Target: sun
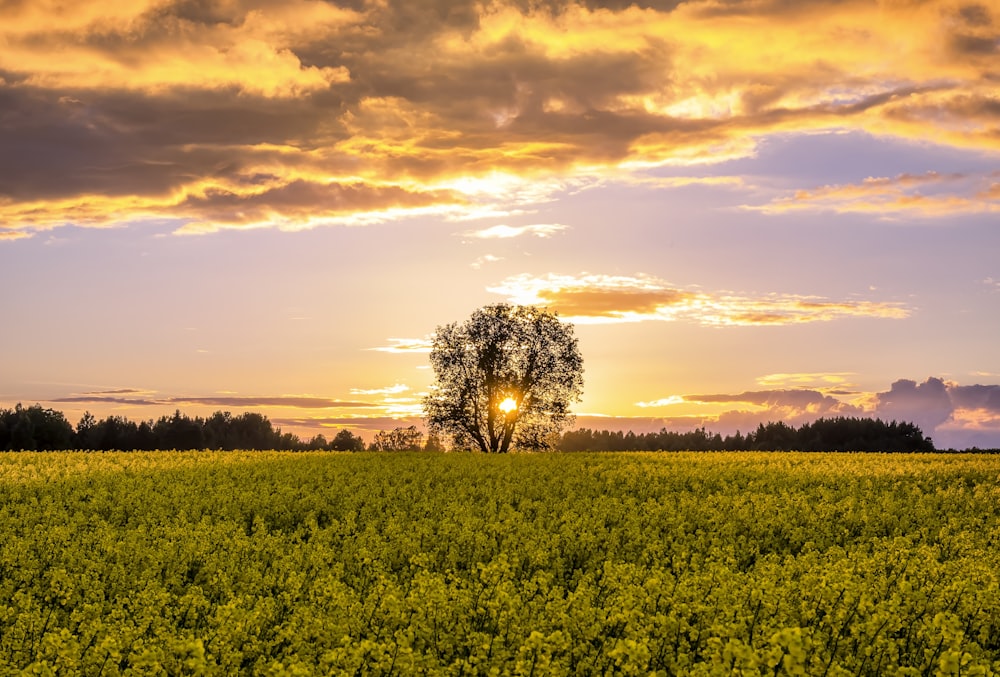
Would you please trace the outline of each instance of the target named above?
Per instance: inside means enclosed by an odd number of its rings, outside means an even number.
[[[508,397],[499,403],[498,407],[503,413],[508,414],[517,409],[517,403],[512,397]]]

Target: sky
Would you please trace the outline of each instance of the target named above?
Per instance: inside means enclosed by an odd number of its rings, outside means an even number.
[[[943,449],[1000,446],[1000,0],[704,0],[678,1],[442,0],[0,0],[0,407],[37,403],[63,412],[74,425],[85,412],[144,420],[172,413],[261,412],[282,429],[309,437],[346,428],[363,435],[421,422],[421,399],[433,382],[427,348],[437,326],[462,321],[483,304],[506,302],[542,305],[574,325],[586,369],[576,425],[595,429],[747,431],[768,420],[797,425],[822,417],[866,416],[913,421]]]

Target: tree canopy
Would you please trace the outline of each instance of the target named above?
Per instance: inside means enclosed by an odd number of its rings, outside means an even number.
[[[474,312],[467,321],[438,327],[433,340],[430,361],[437,381],[424,402],[426,419],[431,431],[449,434],[460,444],[466,443],[486,453],[507,453],[511,448],[548,449],[554,446],[563,427],[572,421],[570,404],[579,400],[583,385],[583,362],[572,326],[559,320],[555,313],[541,308],[500,303],[484,307]]]
[[[893,421],[886,422],[879,419],[838,417],[820,419],[794,428],[781,421],[758,425],[757,429],[744,435],[738,432],[724,437],[718,433],[709,433],[704,427],[686,432],[670,431],[664,428],[657,432],[641,433],[601,430],[582,429],[565,432],[559,446],[561,451],[718,451],[761,450],[842,452],[847,451],[890,452],[934,452],[935,448],[932,441],[914,423]]]

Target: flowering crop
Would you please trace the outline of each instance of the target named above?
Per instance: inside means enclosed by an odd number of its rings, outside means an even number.
[[[986,675],[1000,670],[1000,458],[983,456],[738,453],[519,455],[230,452],[76,453],[0,454],[0,673],[107,675],[177,674],[710,675]]]

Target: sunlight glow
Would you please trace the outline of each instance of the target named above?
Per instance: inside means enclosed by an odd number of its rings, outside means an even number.
[[[509,414],[513,411],[517,409],[517,403],[512,397],[508,397],[498,404],[498,408],[505,414]]]

